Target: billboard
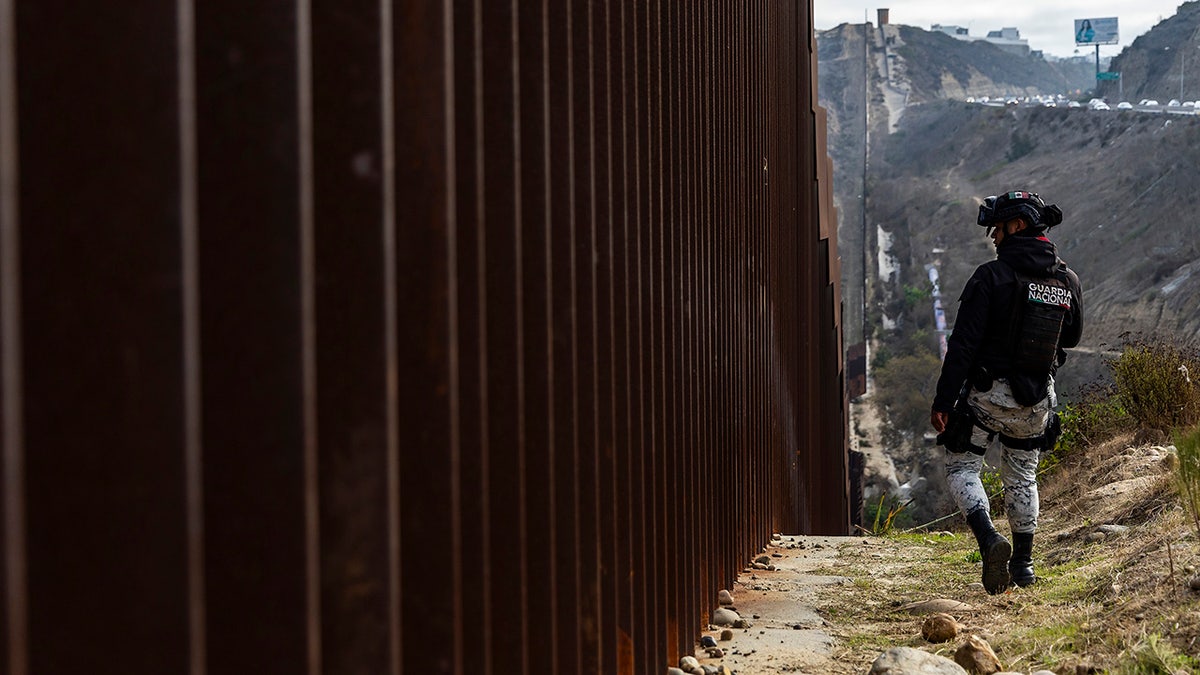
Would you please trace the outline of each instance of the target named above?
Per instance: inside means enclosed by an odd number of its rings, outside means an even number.
[[[1075,42],[1076,46],[1118,44],[1118,17],[1108,17],[1106,18],[1098,18],[1078,19],[1074,20],[1075,36]]]

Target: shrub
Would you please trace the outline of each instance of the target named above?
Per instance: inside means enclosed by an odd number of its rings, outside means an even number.
[[[928,427],[929,410],[940,371],[940,360],[931,353],[922,352],[913,355],[895,356],[889,359],[884,366],[880,366],[877,357],[875,370],[876,402],[885,414],[888,424],[885,430],[885,442],[897,443],[905,436],[918,436]]]
[[[904,306],[905,310],[911,310],[916,307],[920,306],[923,308],[925,304],[932,296],[932,288],[931,284],[926,283],[924,287],[920,287],[909,285],[903,285]]]
[[[1055,447],[1043,456],[1043,468],[1057,464],[1070,454],[1107,438],[1118,432],[1130,429],[1134,426],[1134,421],[1123,406],[1113,387],[1096,387],[1083,390],[1079,402],[1065,404],[1060,412],[1062,433]]]
[[[1028,137],[1018,131],[1013,133],[1011,141],[1011,145],[1006,157],[1011,162],[1015,161],[1027,155],[1035,149],[1036,145],[1035,141]]]
[[[1112,365],[1120,404],[1141,426],[1160,430],[1169,435],[1176,427],[1192,425],[1200,420],[1200,392],[1190,378],[1191,373],[1200,374],[1200,361],[1192,351],[1163,339],[1129,345]]]
[[[1185,509],[1191,517],[1193,527],[1200,538],[1200,425],[1185,432],[1177,433],[1175,439],[1177,454],[1176,483]]]

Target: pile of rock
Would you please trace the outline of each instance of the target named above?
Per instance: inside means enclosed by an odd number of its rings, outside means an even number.
[[[876,659],[868,675],[1022,675],[1004,669],[998,657],[985,639],[976,635],[967,635],[955,651],[953,660],[912,647],[898,647],[887,650]],[[923,638],[932,643],[943,643],[951,641],[963,634],[965,627],[949,614],[939,611],[931,611],[922,623],[921,632]],[[970,608],[963,603],[945,600],[934,600],[911,604],[908,609],[915,614],[927,613],[932,608],[946,608],[954,605]],[[1031,675],[1055,675],[1051,671],[1039,670]]]

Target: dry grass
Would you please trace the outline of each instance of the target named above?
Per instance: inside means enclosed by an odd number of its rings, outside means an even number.
[[[932,646],[920,637],[921,619],[898,609],[909,602],[938,598],[959,600],[975,607],[955,617],[973,632],[987,638],[1008,669],[1027,673],[1042,668],[1072,674],[1076,665],[1088,664],[1112,673],[1200,672],[1200,661],[1186,659],[1200,653],[1200,596],[1188,587],[1200,564],[1200,550],[1171,480],[1174,455],[1154,446],[1132,446],[1132,436],[1124,435],[1072,457],[1042,488],[1042,521],[1035,542],[1034,562],[1041,582],[992,597],[973,584],[979,580],[979,563],[969,561],[976,545],[970,533],[901,535],[879,539],[887,548],[844,546],[837,567],[828,571],[855,579],[822,608],[839,643],[838,659],[856,672],[864,672],[881,651],[901,644],[951,656],[956,643]],[[1129,528],[1102,535],[1101,525]]]

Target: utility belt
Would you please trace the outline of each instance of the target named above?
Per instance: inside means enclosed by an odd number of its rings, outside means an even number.
[[[969,381],[964,384],[944,431],[936,437],[936,442],[952,453],[960,453],[969,452],[981,456],[985,454],[987,445],[981,446],[972,442],[974,429],[978,428],[987,434],[985,443],[989,444],[998,436],[1005,447],[1023,450],[1036,450],[1042,452],[1052,449],[1061,435],[1061,421],[1057,412],[1051,411],[1044,432],[1040,435],[1028,438],[1016,438],[990,429],[979,423],[967,402],[967,398],[972,388],[981,392],[989,391],[994,383],[994,377],[986,368],[980,367],[972,370]]]

